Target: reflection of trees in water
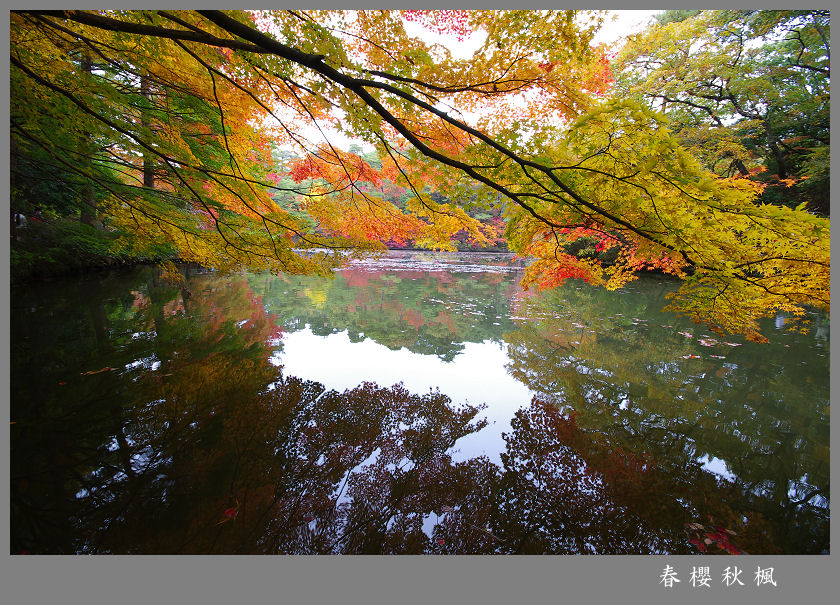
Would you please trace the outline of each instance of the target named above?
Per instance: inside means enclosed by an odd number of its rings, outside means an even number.
[[[102,487],[112,492],[107,504],[90,509],[81,531],[112,524],[97,546],[103,552],[211,553],[382,552],[390,541],[400,545],[406,540],[394,534],[411,532],[413,511],[405,502],[423,486],[423,470],[449,464],[445,451],[457,438],[473,429],[474,408],[454,409],[442,395],[414,396],[399,388],[383,389],[367,384],[347,393],[325,392],[320,384],[279,377],[274,388],[256,397],[239,397],[217,405],[196,424],[174,431],[170,422],[146,442],[147,459],[134,477]],[[160,412],[145,409],[146,414],[135,421],[142,427]],[[378,451],[379,456],[356,474],[349,473]]]
[[[95,547],[95,543],[77,544],[79,516],[86,505],[94,508],[114,498],[101,485],[118,484],[141,473],[150,442],[145,427],[138,427],[132,417],[140,406],[155,408],[178,407],[179,413],[157,418],[175,428],[197,420],[197,400],[203,396],[205,407],[231,392],[263,388],[273,371],[263,361],[263,342],[277,332],[257,299],[245,288],[229,288],[227,279],[212,278],[191,296],[158,280],[157,275],[147,270],[115,278],[62,282],[63,290],[36,284],[15,296],[17,322],[13,322],[12,339],[15,344],[12,389],[12,517],[18,520],[13,531],[12,552],[38,547],[37,552],[64,552]],[[243,315],[249,323],[237,321]]]
[[[367,337],[393,350],[404,347],[415,353],[433,355],[449,361],[462,351],[464,342],[501,341],[503,333],[512,328],[509,312],[509,300],[518,289],[517,282],[504,273],[452,273],[445,271],[399,271],[351,269],[339,272],[333,280],[315,277],[296,277],[255,276],[250,279],[250,286],[261,295],[267,306],[285,328],[291,331],[302,329],[307,323],[316,335],[325,335],[347,330],[353,343]]]
[[[665,326],[661,314],[648,314],[642,297],[635,297],[636,308],[627,308],[627,300],[594,290],[565,289],[519,300],[518,314],[529,318],[507,335],[510,373],[542,398],[574,412],[578,426],[592,438],[599,451],[619,450],[646,457],[664,472],[665,483],[645,493],[651,508],[676,523],[681,516],[706,521],[711,513],[718,523],[729,523],[750,534],[739,539],[748,552],[766,552],[774,544],[783,552],[818,552],[828,549],[829,428],[827,391],[828,357],[815,357],[809,349],[813,336],[794,334],[770,344],[733,346],[678,319]],[[717,481],[728,493],[726,507],[720,502],[712,506],[699,461],[714,457],[724,461],[735,482]],[[672,494],[682,494],[683,512],[674,509]],[[711,346],[701,350],[693,340],[701,339]]]
[[[736,544],[751,553],[820,551],[828,522],[814,511],[783,501],[780,507],[743,478],[733,484],[704,471],[695,458],[704,451],[749,468],[752,459],[761,462],[755,476],[775,470],[786,478],[804,471],[817,478],[823,468],[808,440],[819,442],[821,419],[804,403],[784,408],[786,382],[759,367],[733,368],[720,376],[707,366],[670,371],[632,355],[641,341],[630,341],[614,359],[588,350],[585,343],[556,346],[564,325],[536,315],[513,334],[511,370],[528,384],[562,393],[564,408],[536,400],[515,415],[500,468],[482,456],[455,463],[448,453],[460,438],[483,427],[478,407],[454,405],[444,394],[413,395],[402,389],[367,384],[343,393],[327,391],[319,383],[283,376],[267,360],[279,334],[263,303],[244,283],[228,288],[226,279],[208,275],[188,282],[190,295],[140,275],[130,282],[84,286],[51,309],[13,326],[15,376],[12,385],[12,552],[217,553],[691,553],[683,526],[696,520],[737,530]],[[764,407],[730,412],[711,395],[719,390],[751,385],[765,395]],[[668,401],[679,375],[698,381],[692,400]],[[805,443],[773,442],[781,425],[804,433]],[[613,372],[614,392],[606,388],[602,373],[582,370],[585,366]],[[655,333],[676,356],[685,343]],[[780,391],[775,406],[765,401],[771,386]],[[616,328],[609,337],[622,342],[623,332]],[[77,296],[89,302],[87,307],[74,304]]]

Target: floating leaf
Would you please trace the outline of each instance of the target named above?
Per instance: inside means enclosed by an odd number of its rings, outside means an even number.
[[[97,374],[102,372],[115,370],[117,368],[107,367],[107,366],[99,370],[83,372],[79,375],[90,375]]]

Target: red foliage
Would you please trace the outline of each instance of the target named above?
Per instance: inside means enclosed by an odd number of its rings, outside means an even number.
[[[596,50],[598,57],[596,61],[596,65],[591,75],[584,83],[584,87],[597,96],[603,96],[609,89],[615,78],[610,63],[610,61],[614,53],[608,53],[603,46],[599,46]]]
[[[321,178],[321,176],[314,163],[310,157],[300,159],[296,159],[291,163],[291,167],[289,171],[289,176],[297,183],[307,179]]]
[[[417,330],[426,323],[422,315],[417,311],[413,309],[407,309],[403,315],[403,319],[411,326]]]
[[[462,41],[470,35],[472,30],[469,28],[468,19],[469,11],[463,10],[403,10],[402,15],[407,20],[421,25],[426,28],[437,32],[441,34],[454,36],[458,41]]]
[[[297,183],[307,179],[324,179],[341,188],[350,182],[364,181],[379,187],[382,183],[382,176],[358,155],[329,149],[319,149],[318,154],[296,159],[290,162],[289,176]]]
[[[733,555],[746,554],[730,541],[730,535],[735,535],[733,531],[728,530],[721,526],[707,526],[697,523],[688,523],[686,526],[686,531],[693,535],[688,541],[698,549],[701,553],[709,553],[716,552],[720,554],[725,553]]]
[[[540,290],[548,289],[564,283],[565,280],[570,278],[577,279],[581,279],[588,282],[591,277],[591,270],[585,266],[563,265],[558,264],[546,270],[542,275],[537,285]],[[576,259],[568,255],[559,255],[570,259],[573,263]]]

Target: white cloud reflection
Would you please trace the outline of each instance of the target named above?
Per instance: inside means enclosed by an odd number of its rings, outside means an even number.
[[[283,365],[284,374],[321,382],[328,388],[340,391],[356,387],[363,381],[372,381],[385,388],[401,381],[407,390],[416,394],[423,394],[438,388],[456,404],[467,403],[474,405],[486,403],[487,407],[479,412],[478,418],[487,418],[489,425],[484,429],[459,440],[456,447],[460,451],[452,457],[458,461],[485,454],[495,463],[500,463],[499,453],[505,449],[501,433],[510,431],[510,420],[518,409],[529,405],[532,395],[529,389],[509,375],[504,365],[509,361],[505,345],[488,341],[480,343],[464,343],[464,350],[448,363],[435,356],[414,353],[404,348],[394,351],[369,339],[356,343],[351,342],[346,331],[325,336],[315,335],[308,326],[303,330],[284,334],[283,349],[275,353],[271,360],[274,365]]]

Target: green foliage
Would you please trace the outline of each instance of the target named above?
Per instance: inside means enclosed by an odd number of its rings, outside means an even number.
[[[121,253],[114,246],[119,234],[112,231],[102,231],[73,219],[53,217],[43,221],[29,220],[26,229],[19,231],[12,243],[10,262],[12,282],[22,281],[29,278],[55,276],[70,272],[82,271],[95,267],[104,267],[153,261],[173,257],[174,250],[164,242],[149,248],[143,255]]]
[[[830,25],[827,10],[726,10],[722,11],[665,11],[656,23],[642,33],[631,38],[618,57],[617,94],[640,97],[669,116],[682,143],[694,151],[710,169],[721,174],[754,174],[763,168],[783,182],[811,176],[805,169],[813,149],[829,145]],[[796,206],[802,199],[809,201],[809,209],[828,215],[828,181],[813,179],[807,184],[797,184],[792,191],[766,194],[762,201]],[[755,178],[776,187],[768,174]]]
[[[673,9],[669,10],[665,10],[654,16],[659,25],[667,25],[668,23],[679,22],[683,21],[700,13],[700,10],[676,10]]]

